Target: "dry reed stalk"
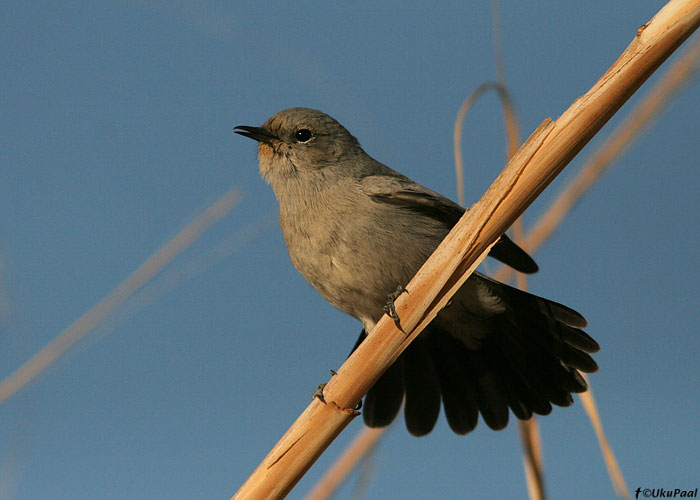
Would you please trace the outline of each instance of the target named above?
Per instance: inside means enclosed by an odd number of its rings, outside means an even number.
[[[504,117],[504,122],[508,139],[507,158],[511,158],[519,146],[519,132],[517,126],[517,121],[512,103],[509,95],[505,86],[500,83],[492,82],[487,82],[478,86],[465,100],[460,107],[455,122],[453,136],[453,145],[455,160],[455,167],[458,201],[460,205],[464,206],[464,184],[462,148],[461,143],[463,132],[463,124],[466,116],[471,107],[478,98],[486,92],[490,90],[496,91],[502,104],[502,110]]]
[[[700,36],[695,38],[664,75],[616,128],[609,137],[585,164],[577,175],[557,197],[540,218],[520,244],[527,252],[536,252],[544,242],[549,239],[576,203],[611,166],[618,157],[632,144],[675,94],[681,90],[700,69]],[[513,277],[515,271],[502,265],[495,274],[494,278],[505,282]]]
[[[284,497],[331,442],[357,414],[353,409],[367,391],[424,327],[428,324],[484,258],[492,245],[593,136],[655,70],[700,24],[700,0],[672,0],[649,22],[637,31],[635,38],[614,64],[586,94],[575,101],[556,122],[545,121],[529,138],[477,204],[465,214],[407,286],[409,292],[396,299],[396,311],[401,319],[402,331],[386,315],[381,319],[369,336],[347,360],[324,389],[325,402],[315,398],[233,497],[239,499],[274,499]]]
[[[455,163],[458,180],[458,198],[463,205],[463,164],[461,154],[461,127],[468,111],[475,100],[485,90],[492,88],[497,91],[501,104],[506,133],[506,159],[510,160],[517,150],[520,144],[519,124],[513,103],[507,90],[501,46],[500,11],[498,0],[493,0],[494,11],[493,15],[494,25],[494,49],[498,78],[498,83],[494,85],[487,84],[479,88],[467,98],[461,107],[455,125],[454,139]],[[531,500],[546,500],[540,435],[535,414],[527,421],[518,421],[518,429],[523,451],[523,460],[529,496]],[[520,216],[513,225],[512,229],[517,243],[523,240],[523,220]],[[526,277],[522,273],[518,273],[518,287],[523,290],[527,289]]]
[[[611,166],[614,162],[639,136],[654,118],[655,119],[674,94],[683,88],[700,68],[700,37],[696,37],[658,82],[610,135],[604,143],[591,157],[578,174],[567,186],[538,220],[531,231],[519,243],[526,251],[535,252],[551,236],[576,203]],[[603,431],[592,391],[590,391],[581,395],[582,402],[596,433],[615,492],[619,496],[631,498],[613,451]],[[514,273],[512,269],[502,266],[495,275],[496,279],[503,281],[510,279]]]
[[[537,422],[537,416],[533,414],[528,421],[518,421],[518,428],[521,445],[523,449],[523,462],[529,498],[533,500],[546,500],[541,439]],[[520,145],[519,124],[515,110],[508,93],[505,92],[507,99],[502,99],[502,107],[507,139],[506,156],[509,161],[515,153]],[[500,29],[498,1],[494,0],[494,26],[495,38],[499,40],[496,44],[496,55],[498,71],[498,81],[505,87],[505,75],[500,48]],[[524,229],[523,218],[521,215],[512,226],[512,231],[516,242],[520,243],[524,236]],[[522,290],[527,290],[527,278],[525,274],[517,273],[517,286]]]
[[[518,420],[518,427],[521,444],[523,451],[523,463],[528,491],[530,500],[546,500],[546,494],[544,478],[543,459],[541,437],[537,421],[537,417],[534,413],[529,420],[523,421]],[[519,244],[524,240],[524,233],[523,220],[520,216],[512,227],[514,240]],[[527,291],[528,287],[527,276],[521,272],[516,274],[517,287],[522,290]]]
[[[119,306],[140,289],[169,263],[193,243],[210,227],[224,216],[239,202],[241,196],[237,189],[231,189],[203,213],[198,216],[149,258],[136,270],[94,306],[64,330],[53,340],[34,355],[0,383],[0,405],[31,381],[47,368],[71,347],[99,324]]]
[[[623,496],[628,500],[632,499],[618,463],[604,432],[601,419],[600,418],[590,384],[586,375],[582,374],[589,386],[589,388],[586,392],[579,395],[582,403],[597,436],[603,457],[614,489],[617,496]]]
[[[556,200],[544,213],[533,227],[532,233],[519,235],[518,231],[523,232],[521,217],[513,226],[514,238],[525,248],[534,253],[548,240],[575,203],[574,192],[579,199],[606,170],[659,114],[672,96],[681,90],[690,80],[700,68],[700,37],[695,37],[671,67],[625,119],[613,132],[605,142],[584,166],[581,171],[594,170],[587,174],[578,176],[570,182]],[[604,434],[593,394],[590,390],[582,395],[582,401],[597,434],[601,449],[605,448],[604,457],[613,485],[618,496],[630,497],[612,449]],[[496,274],[497,279],[504,281],[510,277],[504,271],[513,274],[513,270],[504,266]],[[521,431],[521,436],[526,433],[529,441],[536,439],[536,447],[541,449],[538,430],[534,439],[531,429]],[[342,462],[345,469],[344,475],[347,475],[362,457],[358,456],[354,462]],[[348,448],[356,446],[356,441],[366,440],[365,429],[359,432]],[[326,496],[307,497],[306,500],[328,498],[333,490],[326,490]],[[378,440],[381,436],[381,431],[372,436]],[[462,106],[469,100],[474,101],[472,93]],[[338,473],[334,466],[328,472]],[[460,171],[464,168],[459,164],[455,167]],[[526,475],[530,476],[533,472],[528,471],[526,466]],[[339,483],[344,476],[334,480]],[[531,493],[530,498],[540,498]],[[463,113],[461,124],[467,114]],[[540,464],[542,459],[540,455],[537,461]],[[319,483],[325,481],[325,475]],[[523,274],[515,274],[520,278]]]
[[[518,428],[523,448],[523,461],[529,497],[532,500],[545,500],[546,498],[544,483],[541,444],[539,429],[537,419],[534,417],[524,421],[518,420]]]

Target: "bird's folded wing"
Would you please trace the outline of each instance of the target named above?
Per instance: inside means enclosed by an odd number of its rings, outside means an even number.
[[[440,222],[445,225],[448,230],[454,226],[464,213],[465,209],[441,195],[402,176],[374,175],[362,178],[361,185],[364,193],[377,202],[390,204],[399,206]],[[528,254],[504,234],[492,248],[488,255],[523,273],[536,273],[539,267]]]

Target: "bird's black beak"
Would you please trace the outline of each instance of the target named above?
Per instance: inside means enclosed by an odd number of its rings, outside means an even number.
[[[234,126],[234,132],[243,136],[250,138],[259,142],[264,143],[268,145],[272,145],[272,140],[278,140],[278,137],[273,134],[264,128],[247,126]]]

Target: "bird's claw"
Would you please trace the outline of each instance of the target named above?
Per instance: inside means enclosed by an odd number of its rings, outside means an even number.
[[[395,309],[395,301],[403,292],[408,293],[408,290],[403,286],[399,285],[396,290],[396,291],[388,295],[388,301],[383,310],[388,316],[394,320],[396,326],[401,332],[405,334],[405,333],[400,323],[400,319]]]
[[[326,403],[324,395],[324,389],[327,384],[328,383],[321,383],[313,393],[312,395],[312,399],[318,399],[325,404]],[[336,376],[337,374],[336,370],[330,369],[330,372],[331,376]]]
[[[312,399],[314,399],[318,398],[321,402],[325,404],[326,403],[323,391],[326,385],[326,383],[321,383],[313,393],[312,395]]]

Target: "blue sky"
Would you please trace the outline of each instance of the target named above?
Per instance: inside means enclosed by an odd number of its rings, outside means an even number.
[[[306,405],[315,386],[343,362],[359,333],[360,324],[330,307],[291,267],[276,219],[273,191],[258,177],[255,144],[231,132],[234,125],[257,125],[282,108],[304,106],[321,109],[344,123],[374,158],[455,199],[451,127],[460,103],[478,84],[495,78],[490,2],[359,2],[350,7],[309,2],[4,2],[0,19],[0,112],[0,377],[6,376],[105,295],[190,220],[234,185],[241,189],[243,201],[168,268],[180,280],[155,296],[126,308],[109,325],[79,344],[31,385],[0,407],[0,499],[150,498],[229,498]],[[542,271],[530,280],[531,290],[576,308],[590,320],[588,331],[602,346],[599,372],[591,377],[605,427],[630,487],[696,488],[700,458],[700,367],[698,271],[700,81],[696,79],[576,208],[552,240],[535,256]],[[504,64],[525,135],[547,117],[556,118],[607,69],[663,2],[610,3],[595,0],[582,9],[580,2],[502,2]],[[466,437],[454,437],[442,417],[434,432],[422,439],[410,437],[401,423],[393,428],[377,452],[368,498],[524,498],[526,493],[516,426],[495,433],[482,424]],[[548,487],[552,498],[600,499],[614,496],[591,428],[579,402],[540,420]],[[501,116],[495,96],[479,101],[465,127],[466,198],[473,203],[501,170],[505,159]],[[288,497],[301,498],[362,425],[357,418]],[[588,146],[527,212],[532,222],[593,149]],[[593,142],[593,147],[631,107],[627,105]],[[222,243],[229,249],[224,256],[207,257]],[[191,261],[207,264],[191,273]]]

